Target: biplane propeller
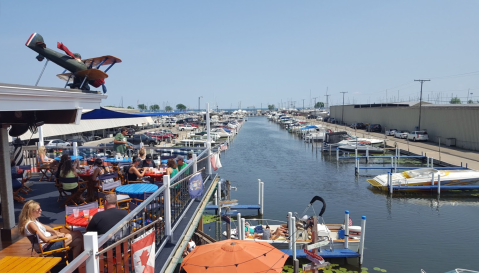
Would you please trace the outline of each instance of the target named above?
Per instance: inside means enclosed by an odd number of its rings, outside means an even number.
[[[67,54],[63,54],[54,50],[47,48],[42,36],[37,33],[33,33],[26,43],[26,46],[38,53],[37,60],[42,62],[44,58],[64,68],[65,70],[62,74],[58,74],[57,77],[67,82],[65,86],[82,90],[89,91],[90,89],[89,85],[96,87],[102,86],[103,92],[106,93],[105,80],[103,80],[109,76],[106,73],[114,64],[123,62],[122,60],[114,56],[109,55],[87,59],[82,59],[80,54],[70,52],[67,47],[61,43],[57,43],[57,48],[63,50]],[[99,67],[106,65],[110,65],[103,71],[99,69]],[[70,71],[70,73],[65,73],[66,71]],[[73,79],[72,83],[69,82]]]

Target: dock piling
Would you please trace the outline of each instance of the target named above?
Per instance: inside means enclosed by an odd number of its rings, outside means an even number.
[[[361,228],[360,245],[359,251],[360,255],[360,264],[361,266],[363,261],[364,245],[365,236],[366,220],[366,216],[362,216],[361,224]]]
[[[434,186],[434,181],[435,183],[434,178],[434,173],[432,173],[431,185]]]
[[[339,160],[339,149],[337,146],[336,151],[336,158],[338,162]]]
[[[288,230],[290,237],[288,248],[291,250],[292,250],[292,242],[291,237],[295,234],[291,233],[293,225],[292,224],[292,220],[293,222],[292,217],[293,219],[292,214],[292,212],[288,212]]]
[[[240,233],[241,225],[241,213],[237,213],[237,222],[238,220],[237,230],[236,235],[237,233],[237,237],[239,240],[243,240],[241,238],[241,231]]]
[[[345,212],[345,223],[344,221],[345,230],[344,247],[346,249],[348,249],[349,229],[349,212],[347,209]]]
[[[440,174],[438,174],[438,195],[440,195],[440,189],[441,185],[440,180]]]
[[[261,198],[260,211],[260,215],[263,215],[264,209],[264,182],[261,182]]]
[[[296,260],[296,230],[295,225],[296,225],[295,221],[295,217],[292,217],[291,221],[292,221],[291,231],[288,231],[290,236],[290,241],[292,245],[293,260]]]
[[[390,188],[390,193],[392,196],[393,192],[393,187],[392,174],[393,173],[389,172],[388,173]]]

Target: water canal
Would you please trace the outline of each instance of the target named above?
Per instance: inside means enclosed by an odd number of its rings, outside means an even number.
[[[312,147],[263,117],[255,117],[248,120],[226,153],[222,157],[223,168],[218,170],[221,177],[229,180],[238,190],[232,192],[232,198],[240,200],[240,204],[258,204],[258,178],[265,182],[265,209],[264,218],[284,220],[288,211],[302,213],[313,195],[318,195],[326,199],[327,207],[324,217],[326,223],[343,223],[344,211],[349,210],[355,225],[360,225],[361,215],[367,216],[366,245],[363,268],[368,268],[363,272],[377,272],[382,269],[388,272],[420,272],[421,268],[428,272],[443,272],[457,268],[479,269],[477,229],[479,225],[479,197],[475,196],[442,195],[439,200],[436,195],[426,194],[395,194],[393,198],[371,189],[365,178],[382,173],[382,170],[365,172],[357,178],[354,174],[354,161],[337,163],[335,157],[324,154]],[[361,268],[356,263],[344,264],[344,260],[334,261],[349,270],[361,272]],[[214,237],[214,223],[205,224],[205,231]],[[242,211],[242,215],[257,213]]]

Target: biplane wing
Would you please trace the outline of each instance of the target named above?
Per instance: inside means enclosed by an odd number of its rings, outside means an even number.
[[[89,69],[83,70],[73,74],[73,75],[81,77],[87,77],[88,80],[91,80],[104,79],[108,77],[108,74],[98,69]],[[62,74],[58,74],[57,77],[63,80],[67,81],[71,77],[72,73],[64,73]]]
[[[94,68],[100,65],[110,65],[116,63],[121,63],[122,61],[121,59],[114,56],[109,55],[105,55],[105,56],[98,57],[81,60],[87,67],[92,67]],[[93,62],[93,66],[92,64]]]

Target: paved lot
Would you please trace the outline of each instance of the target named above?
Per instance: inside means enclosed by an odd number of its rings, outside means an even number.
[[[392,136],[386,136],[382,133],[375,133],[367,132],[364,130],[354,130],[348,127],[329,123],[310,120],[307,120],[315,124],[321,125],[334,131],[346,131],[351,132],[352,135],[356,135],[359,137],[367,137],[381,139],[385,139],[387,145],[392,146],[398,145],[401,150],[409,151],[416,154],[425,153],[428,157],[432,157],[436,162],[437,160],[458,166],[467,164],[470,169],[479,170],[479,152],[467,150],[459,148],[442,145],[439,147],[438,143],[428,142],[413,142],[403,139],[399,139]]]

